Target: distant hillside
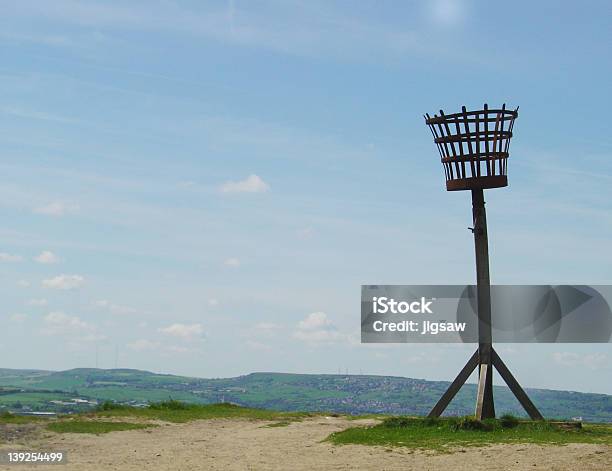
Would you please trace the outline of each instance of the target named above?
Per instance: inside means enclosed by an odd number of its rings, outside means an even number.
[[[0,369],[0,409],[19,409],[70,412],[94,407],[96,402],[107,400],[135,404],[140,404],[172,398],[178,400],[201,403],[232,402],[247,406],[289,411],[294,410],[326,411],[353,414],[376,413],[425,415],[450,383],[398,377],[359,375],[311,375],[272,373],[254,373],[244,376],[222,379],[206,379],[157,374],[145,371],[125,369],[75,369],[61,372]],[[608,395],[537,389],[528,389],[531,398],[547,418],[567,418],[579,416],[588,421],[612,422],[612,396]],[[467,384],[448,407],[447,415],[472,415],[476,391],[475,385]],[[506,387],[494,387],[497,415],[508,412],[517,415],[525,415],[519,405]]]

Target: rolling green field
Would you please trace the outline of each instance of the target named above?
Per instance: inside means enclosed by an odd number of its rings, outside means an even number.
[[[96,404],[106,401],[142,406],[149,403],[172,399],[197,404],[229,402],[249,407],[282,411],[324,411],[348,414],[425,415],[447,387],[449,383],[398,377],[359,375],[306,375],[275,373],[255,373],[233,378],[207,379],[158,374],[145,371],[122,369],[107,370],[97,369],[75,369],[61,372],[0,369],[0,410],[18,410],[76,412],[94,408]],[[545,417],[566,419],[578,416],[590,422],[612,422],[612,396],[607,395],[537,389],[527,389],[528,393]],[[474,384],[467,384],[457,395],[447,410],[447,415],[464,416],[472,413],[476,391]],[[524,416],[523,410],[507,388],[495,386],[494,390],[497,412]],[[89,404],[72,404],[76,398]],[[65,402],[69,404],[52,404],[52,400]]]

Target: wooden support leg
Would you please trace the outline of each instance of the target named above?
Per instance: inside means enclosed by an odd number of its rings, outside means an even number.
[[[492,364],[484,362],[480,364],[479,375],[479,379],[477,391],[476,409],[475,412],[476,419],[481,420],[495,417],[495,413],[493,397],[492,382]]]
[[[492,360],[493,364],[508,386],[528,414],[532,420],[543,420],[543,417],[539,411],[527,395],[518,382],[496,352],[492,349]]]
[[[477,350],[471,357],[452,383],[427,416],[431,418],[439,417],[444,411],[456,394],[478,365],[478,359],[479,357]]]

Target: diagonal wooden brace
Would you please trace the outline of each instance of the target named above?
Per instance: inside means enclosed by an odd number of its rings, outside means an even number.
[[[452,383],[427,416],[431,418],[439,417],[444,411],[448,405],[478,365],[479,360],[478,349],[471,357]]]
[[[544,420],[544,418],[515,378],[496,352],[492,348],[492,363],[506,383],[532,420]]]

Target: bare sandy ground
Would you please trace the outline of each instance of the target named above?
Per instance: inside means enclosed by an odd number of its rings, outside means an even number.
[[[151,470],[422,470],[612,470],[612,447],[600,445],[574,444],[565,446],[503,445],[461,449],[450,455],[406,449],[352,445],[336,446],[322,441],[331,433],[353,426],[374,423],[367,420],[352,421],[339,417],[317,417],[283,427],[266,427],[267,422],[231,419],[205,420],[182,424],[161,424],[157,428],[142,430],[114,432],[98,436],[85,434],[56,434],[45,431],[1,445],[0,449],[36,449],[68,451],[68,464],[54,466],[0,465],[0,469],[25,470],[91,471],[96,470],[140,471]]]

